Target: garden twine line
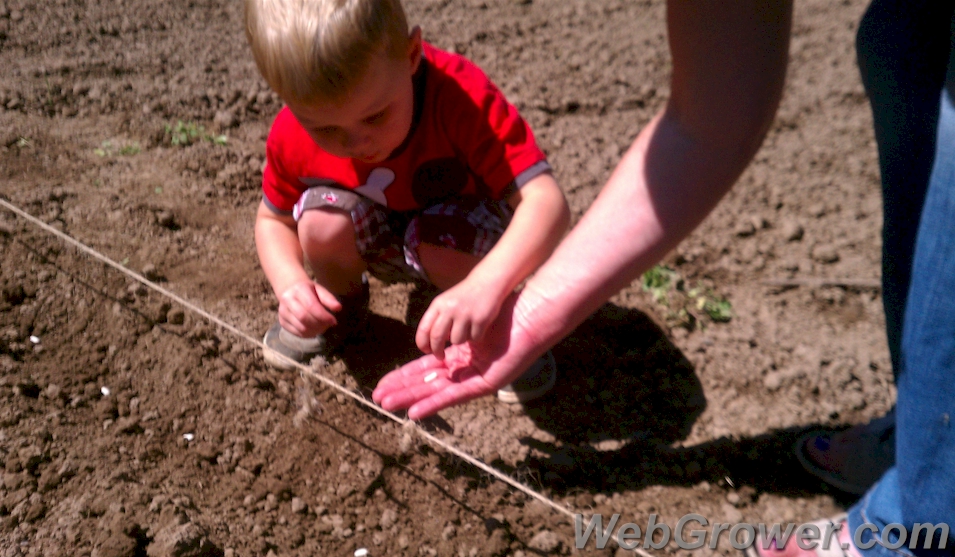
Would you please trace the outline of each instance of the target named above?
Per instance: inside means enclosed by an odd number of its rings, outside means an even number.
[[[544,504],[572,519],[577,518],[574,512],[467,453],[429,433],[412,420],[406,419],[382,408],[362,395],[341,385],[308,366],[280,355],[295,366],[303,375],[314,378],[358,403],[379,413],[399,424],[404,428],[411,427],[415,433],[430,443],[441,448]],[[263,342],[203,309],[197,305],[120,264],[70,236],[45,223],[16,206],[0,198],[0,205],[36,226],[115,269],[215,324],[262,349],[266,348]],[[636,548],[634,552],[645,557],[651,557],[649,553]]]

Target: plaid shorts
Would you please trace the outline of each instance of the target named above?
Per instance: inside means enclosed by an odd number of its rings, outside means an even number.
[[[418,255],[418,248],[423,243],[449,248],[479,257],[485,256],[499,240],[510,221],[513,213],[507,202],[469,197],[455,197],[421,210],[402,212],[391,210],[351,191],[327,186],[316,186],[305,191],[295,206],[293,213],[297,221],[305,210],[332,207],[348,211],[354,225],[357,249],[372,275],[388,283],[429,280]]]

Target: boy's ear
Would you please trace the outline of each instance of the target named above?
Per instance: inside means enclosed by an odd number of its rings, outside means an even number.
[[[422,32],[420,26],[415,25],[409,33],[409,38],[407,56],[411,66],[411,71],[412,73],[416,72],[420,64],[423,52],[422,41]]]

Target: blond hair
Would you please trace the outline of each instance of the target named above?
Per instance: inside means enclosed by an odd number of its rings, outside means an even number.
[[[362,78],[373,56],[383,50],[396,58],[404,55],[409,34],[406,16],[399,0],[245,0],[245,29],[258,69],[268,83],[285,101],[303,104],[342,100],[356,82]]]

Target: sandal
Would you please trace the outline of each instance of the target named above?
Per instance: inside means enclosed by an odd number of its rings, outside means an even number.
[[[775,537],[771,539],[759,538],[750,546],[742,550],[744,557],[861,557],[860,553],[852,544],[846,514],[842,513],[836,516],[810,523],[817,527],[819,532],[819,538],[815,540],[805,539],[804,545],[811,545],[811,549],[803,549],[797,543],[796,529],[791,530],[791,536],[783,536],[782,540]],[[783,535],[787,532],[785,528],[780,528]],[[782,541],[782,548],[777,544]]]
[[[881,418],[838,432],[815,432],[803,436],[796,442],[795,449],[797,459],[808,472],[840,490],[850,494],[861,496],[894,464],[895,432],[895,408]]]

